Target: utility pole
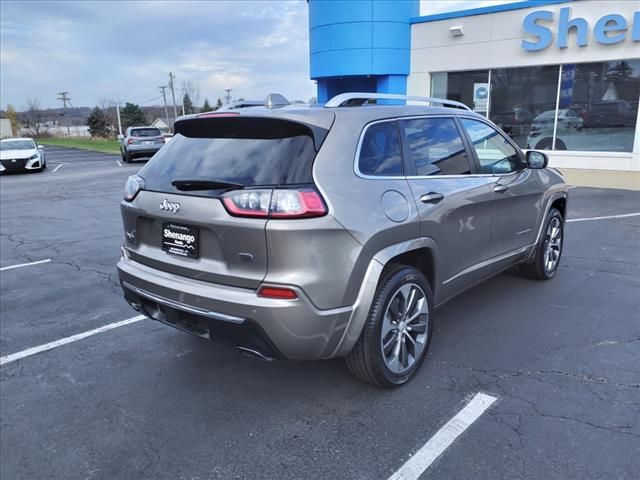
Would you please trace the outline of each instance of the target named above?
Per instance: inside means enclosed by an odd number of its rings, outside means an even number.
[[[177,111],[175,98],[174,81],[174,77],[171,71],[169,74],[169,87],[171,91],[172,95],[173,107],[174,115],[174,119],[177,119]]]
[[[165,89],[169,87],[165,86],[160,86],[159,88],[161,89],[164,103],[164,106],[165,114],[167,122],[167,126],[173,131],[172,125],[170,123],[168,110],[166,96]]]
[[[67,108],[67,102],[71,103],[70,102],[70,97],[68,97],[69,93],[69,92],[64,91],[66,92],[59,92],[58,95],[60,95],[57,99],[63,102],[64,114],[64,116],[66,116],[68,111]],[[68,137],[70,137],[70,128],[68,118],[67,116],[67,125]]]
[[[184,96],[185,93],[186,95],[186,89],[183,88],[182,90],[183,92],[181,104],[182,108],[182,114],[184,117],[185,113]]]
[[[120,113],[120,100],[119,98],[115,100],[116,108],[118,127],[119,135],[122,136],[122,129]]]
[[[232,89],[225,89],[226,95],[226,102],[228,105],[231,101],[231,95]]]

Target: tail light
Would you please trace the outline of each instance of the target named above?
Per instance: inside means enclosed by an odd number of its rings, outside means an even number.
[[[143,178],[137,175],[133,175],[128,178],[125,187],[124,196],[124,200],[131,202],[141,190],[143,190],[145,186],[145,183]]]
[[[322,198],[318,192],[310,188],[303,189],[272,189],[238,190],[227,193],[222,198],[224,206],[231,215],[241,217],[268,218],[277,218],[288,219],[318,217],[327,215],[327,208]]]
[[[165,143],[165,139],[162,137],[157,139],[156,138],[155,143],[165,144],[163,143]]]
[[[127,142],[129,145],[133,144],[133,139],[129,138]]]
[[[279,287],[261,286],[256,294],[260,297],[268,298],[279,299],[293,300],[298,298],[297,293],[292,289],[284,287]]]

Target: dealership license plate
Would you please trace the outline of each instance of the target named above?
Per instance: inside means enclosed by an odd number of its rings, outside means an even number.
[[[168,253],[184,257],[197,258],[199,255],[199,232],[197,228],[189,226],[171,223],[164,223],[162,227],[162,249]]]
[[[143,144],[152,144],[155,142],[153,141],[143,141]]]

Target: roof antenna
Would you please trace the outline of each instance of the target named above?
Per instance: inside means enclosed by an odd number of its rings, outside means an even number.
[[[290,105],[290,103],[283,95],[276,93],[271,93],[267,95],[265,102],[265,107],[270,109],[281,108],[285,106]]]

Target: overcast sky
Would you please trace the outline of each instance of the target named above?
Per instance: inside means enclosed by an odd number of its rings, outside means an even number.
[[[233,97],[262,98],[269,92],[281,92],[288,98],[306,100],[315,95],[315,86],[309,79],[308,40],[308,18],[306,1],[115,1],[2,1],[0,6],[0,103],[3,109],[10,102],[20,111],[30,98],[38,98],[43,107],[62,106],[56,99],[57,92],[70,91],[73,106],[93,106],[104,100],[119,99],[145,105],[157,105],[162,103],[158,86],[167,84],[170,70],[176,75],[176,88],[186,79],[198,85],[201,93],[200,104],[206,96],[211,103],[224,96],[224,88],[234,88]],[[515,0],[422,0],[421,15],[509,2]]]

